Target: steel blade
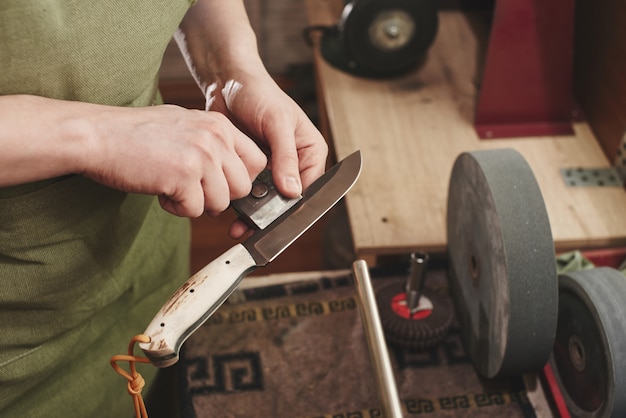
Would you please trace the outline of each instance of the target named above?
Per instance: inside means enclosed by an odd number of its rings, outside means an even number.
[[[263,230],[257,231],[242,243],[257,263],[258,266],[263,266],[270,262],[306,231],[341,199],[351,188],[355,183],[360,175],[362,164],[360,151],[356,151],[332,167],[304,191],[302,200]]]

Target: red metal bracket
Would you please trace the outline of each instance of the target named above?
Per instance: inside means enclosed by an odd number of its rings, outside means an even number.
[[[572,114],[574,107],[572,88],[572,68],[574,25],[574,0],[497,0],[495,7],[487,54],[475,117],[475,128],[480,138],[497,138],[572,134]]]

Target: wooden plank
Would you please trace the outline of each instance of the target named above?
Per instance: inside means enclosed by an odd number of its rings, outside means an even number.
[[[622,188],[568,188],[560,176],[560,167],[609,167],[609,163],[588,125],[582,121],[574,124],[575,134],[570,136],[519,138],[500,140],[480,140],[473,127],[474,110],[488,30],[480,15],[449,10],[440,12],[440,29],[423,67],[402,77],[391,80],[371,80],[354,77],[329,66],[316,50],[315,60],[321,100],[326,108],[334,147],[338,160],[358,149],[363,152],[364,166],[361,178],[345,199],[357,256],[405,253],[418,249],[431,252],[446,252],[446,224],[447,188],[454,160],[463,151],[511,147],[522,153],[535,173],[546,203],[557,251],[622,245],[626,244],[626,194]],[[309,24],[328,24],[336,21],[342,10],[342,0],[307,0]]]

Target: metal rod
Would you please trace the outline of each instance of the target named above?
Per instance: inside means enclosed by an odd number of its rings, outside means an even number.
[[[429,258],[428,254],[422,253],[411,253],[411,259],[410,272],[406,286],[406,298],[409,311],[411,315],[416,311],[419,305],[419,302],[423,288],[426,271],[426,267],[428,263]]]
[[[371,361],[374,367],[374,373],[382,406],[382,410],[384,418],[402,418],[403,414],[395,380],[379,316],[375,294],[372,287],[368,268],[365,260],[357,260],[352,265],[352,271],[355,279],[357,291],[360,301],[362,319],[369,350]]]

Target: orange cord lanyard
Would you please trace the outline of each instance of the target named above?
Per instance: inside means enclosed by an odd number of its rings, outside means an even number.
[[[110,362],[115,371],[122,376],[128,381],[127,389],[133,400],[136,418],[148,418],[147,411],[141,393],[145,383],[143,377],[137,372],[135,363],[150,363],[149,359],[134,355],[134,343],[141,342],[145,343],[150,342],[150,337],[140,334],[133,337],[129,343],[127,355],[116,355],[111,358]],[[130,366],[130,373],[121,368],[117,363],[121,361],[128,361]]]

